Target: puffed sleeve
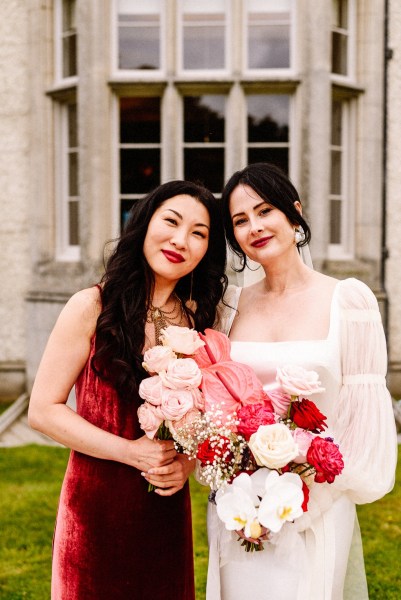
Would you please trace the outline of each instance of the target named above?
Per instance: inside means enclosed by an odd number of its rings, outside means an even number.
[[[387,358],[386,343],[377,301],[371,290],[363,283],[355,279],[341,281],[339,295],[341,330],[342,372],[343,380],[338,401],[334,410],[335,436],[344,457],[344,471],[335,481],[335,488],[346,491],[353,501],[360,504],[375,501],[391,490],[394,484],[395,469],[397,458],[397,438],[391,397],[386,385]]]
[[[234,285],[229,285],[225,293],[223,301],[218,305],[218,318],[214,328],[228,335],[231,329],[232,324],[235,317],[240,295],[242,288]]]

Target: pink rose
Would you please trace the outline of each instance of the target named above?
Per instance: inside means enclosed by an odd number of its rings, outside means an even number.
[[[166,371],[160,373],[160,376],[164,385],[169,388],[174,389],[183,389],[199,387],[202,380],[202,374],[196,362],[191,358],[184,358],[182,359],[178,359],[170,362]]]
[[[191,391],[193,395],[194,407],[199,410],[203,412],[204,412],[205,408],[205,399],[200,389],[198,388],[191,388]]]
[[[332,483],[337,475],[341,473],[344,467],[343,457],[338,447],[334,442],[332,438],[322,438],[317,436],[313,440],[307,453],[307,462],[311,464],[316,470],[315,478],[315,482],[320,483],[327,481],[328,483]]]
[[[291,401],[291,396],[283,391],[278,384],[273,384],[272,386],[266,387],[264,389],[267,395],[273,406],[275,412],[279,415],[283,417],[287,416],[288,408]]]
[[[301,428],[298,428],[292,431],[293,438],[297,445],[299,450],[298,457],[294,458],[294,462],[301,464],[306,462],[306,458],[308,450],[311,444],[311,443],[315,436],[311,433]]]
[[[149,438],[153,439],[159,427],[163,421],[163,417],[158,407],[155,407],[150,404],[146,402],[138,408],[138,419],[141,427]]]
[[[197,408],[193,408],[188,411],[182,418],[177,420],[173,422],[168,420],[168,426],[174,437],[177,431],[181,428],[185,427],[186,433],[189,435],[195,435],[195,432],[191,426],[193,424],[201,417],[201,412]]]
[[[276,380],[284,391],[292,396],[307,396],[315,393],[319,393],[324,391],[319,380],[318,374],[314,371],[308,371],[301,367],[293,365],[288,365],[281,368],[277,368]]]
[[[173,421],[180,419],[190,410],[194,408],[194,395],[192,389],[172,389],[165,387],[162,393],[162,402],[160,408],[165,419]]]
[[[166,370],[170,361],[176,359],[176,355],[170,347],[166,346],[154,346],[146,351],[144,355],[144,361],[142,365],[148,372],[153,373],[158,373],[159,371]]]
[[[199,334],[194,330],[186,327],[170,326],[161,331],[162,342],[164,346],[168,346],[177,353],[185,355],[193,355],[198,349],[204,345],[204,342],[200,339]]]
[[[276,422],[274,414],[265,404],[262,403],[258,404],[252,404],[241,407],[237,413],[237,417],[239,421],[237,428],[238,433],[242,434],[246,440],[249,440],[250,436],[258,430],[259,426],[272,424]]]
[[[161,379],[159,375],[154,375],[141,381],[139,388],[139,393],[140,397],[147,401],[156,406],[161,404],[161,400],[163,384]]]

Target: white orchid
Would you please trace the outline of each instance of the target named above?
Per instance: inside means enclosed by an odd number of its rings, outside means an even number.
[[[231,531],[244,529],[245,535],[250,537],[254,530],[254,522],[257,521],[257,510],[256,505],[260,502],[253,490],[249,475],[245,474],[240,474],[231,485],[227,486],[224,491],[222,489],[216,497],[217,513],[220,519],[224,522],[226,529]]]
[[[303,514],[302,506],[304,499],[301,477],[294,473],[286,473],[279,475],[276,471],[272,471],[266,479],[264,496],[260,504],[258,514],[259,522],[272,532],[275,533],[279,531],[286,521],[292,521]]]

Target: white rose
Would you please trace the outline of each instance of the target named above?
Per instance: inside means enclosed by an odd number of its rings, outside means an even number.
[[[160,372],[160,376],[164,385],[169,388],[174,389],[181,389],[196,388],[200,385],[202,378],[202,374],[196,362],[190,358],[186,358],[182,359],[177,359],[169,363],[167,370]]]
[[[144,355],[144,361],[142,365],[148,372],[153,373],[157,373],[163,370],[167,369],[168,365],[171,360],[176,358],[174,351],[168,346],[154,346],[146,351]]]
[[[294,365],[287,365],[281,368],[277,368],[276,380],[284,391],[292,396],[307,396],[324,391],[319,380],[318,372],[312,371],[308,371],[301,367]]]
[[[206,344],[200,339],[198,332],[192,329],[186,327],[170,326],[160,331],[163,345],[168,346],[177,353],[187,355],[192,355],[201,347]]]
[[[270,425],[260,426],[256,432],[252,434],[248,443],[258,465],[267,467],[270,469],[275,469],[282,468],[299,455],[298,447],[293,438],[289,429],[283,424],[278,423]]]

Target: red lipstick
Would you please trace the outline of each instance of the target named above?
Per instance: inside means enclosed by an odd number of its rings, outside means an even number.
[[[264,247],[272,238],[272,236],[268,236],[268,237],[259,238],[253,242],[252,241],[251,246],[258,248],[260,247]]]
[[[181,254],[168,250],[162,250],[162,252],[167,259],[168,260],[173,263],[179,263],[184,262],[184,258]]]

